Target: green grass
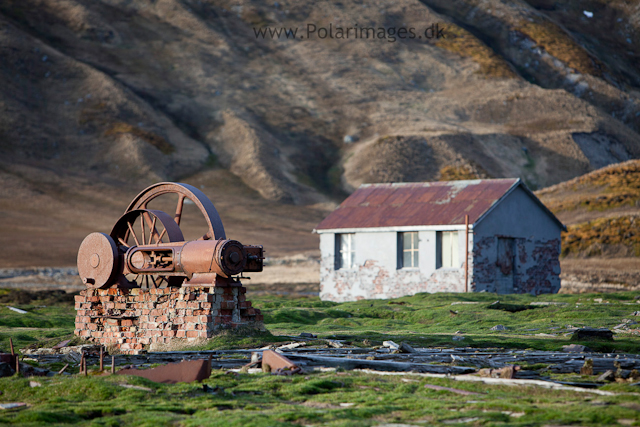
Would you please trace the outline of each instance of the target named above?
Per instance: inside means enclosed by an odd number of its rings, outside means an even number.
[[[71,424],[81,426],[116,426],[125,425],[148,426],[296,426],[300,425],[367,426],[385,423],[409,423],[413,425],[442,425],[444,421],[466,418],[477,418],[471,425],[512,425],[533,426],[549,424],[575,425],[618,425],[618,420],[640,421],[638,409],[633,409],[638,396],[629,394],[629,386],[609,386],[612,390],[623,394],[616,396],[597,396],[566,391],[551,391],[539,388],[517,388],[421,377],[390,377],[351,372],[309,373],[301,376],[285,377],[262,374],[229,375],[221,371],[214,371],[209,379],[204,381],[210,391],[205,391],[202,384],[156,384],[138,377],[73,377],[37,378],[42,387],[30,388],[28,379],[14,378],[0,378],[1,401],[21,401],[29,403],[30,407],[23,411],[0,414],[0,424],[27,426]],[[426,383],[481,393],[476,396],[462,396],[446,391],[437,391],[425,388]],[[148,387],[151,391],[120,387],[119,382]]]
[[[43,386],[30,388],[28,378],[0,378],[0,402],[26,402],[31,406],[21,411],[0,413],[0,425],[155,426],[296,426],[304,425],[371,426],[389,423],[416,425],[445,425],[456,420],[462,425],[485,426],[510,426],[579,425],[583,426],[640,425],[639,387],[626,384],[612,384],[602,388],[619,394],[614,397],[528,387],[509,387],[414,376],[398,377],[339,371],[335,372],[310,372],[302,376],[284,377],[265,374],[228,374],[218,370],[205,382],[210,391],[204,391],[202,384],[158,385],[139,377],[79,376],[35,378]],[[206,348],[251,348],[287,341],[289,336],[311,331],[321,338],[345,339],[359,346],[379,345],[384,340],[405,341],[414,346],[458,346],[524,348],[558,350],[570,341],[568,336],[536,337],[535,333],[551,333],[572,326],[613,327],[639,308],[635,293],[559,295],[423,294],[391,300],[360,301],[341,304],[321,301],[317,298],[293,298],[270,296],[252,298],[249,289],[249,298],[265,315],[265,323],[270,332],[241,335],[223,334],[207,343]],[[72,335],[74,312],[72,305],[60,304],[44,308],[33,302],[29,305],[10,304],[28,310],[30,314],[20,315],[0,305],[0,349],[6,350],[9,336],[13,338],[17,348],[29,345],[50,345]],[[640,352],[640,336],[617,335],[614,342],[591,342],[583,344],[598,350]],[[426,383],[483,393],[476,396],[461,396],[450,392],[425,389]],[[556,375],[558,379],[572,381],[593,381],[594,376]],[[530,310],[530,304],[537,301],[564,302],[568,305],[537,306]],[[121,382],[151,388],[147,391],[120,387]],[[461,331],[466,338],[462,341],[451,341],[455,331]],[[508,326],[508,331],[496,332],[489,329],[497,324]],[[525,369],[536,370],[545,366],[531,365]],[[477,304],[451,304],[460,300]],[[610,303],[596,304],[597,297]],[[499,307],[489,305],[500,299]],[[67,371],[78,372],[71,366]]]

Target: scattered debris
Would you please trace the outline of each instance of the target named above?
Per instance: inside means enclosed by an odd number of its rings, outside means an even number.
[[[15,366],[15,363],[12,364],[4,362],[0,362],[0,378],[3,377],[8,377],[14,375],[15,373],[13,366]]]
[[[640,316],[640,311],[635,311],[630,315],[635,316]]]
[[[452,338],[453,341],[461,341],[465,339],[465,337],[460,335],[454,335]]]
[[[52,347],[52,348],[57,350],[67,346],[71,341],[72,340],[65,340],[63,341]]]
[[[593,375],[593,359],[586,359],[583,366],[580,370],[580,374],[583,375]]]
[[[545,306],[560,305],[564,306],[568,304],[569,303],[563,302],[545,302],[539,301],[541,302],[532,302],[528,305],[539,306]]]
[[[9,309],[20,314],[27,314],[28,312],[24,310],[20,309],[10,306],[5,306]]]
[[[509,365],[499,369],[489,369],[491,368],[480,369],[478,372],[479,375],[483,377],[498,378],[511,379],[515,378],[517,372],[521,370],[520,366]]]
[[[479,420],[479,417],[466,417],[464,418],[459,418],[453,419],[441,420],[442,423],[447,424],[451,424],[468,423],[473,422]]]
[[[344,346],[343,344],[337,341],[327,339],[326,342],[330,347],[337,348],[343,348]]]
[[[584,10],[583,13],[587,18],[593,18],[593,12],[588,11]]]
[[[299,335],[302,338],[317,338],[317,335],[310,333],[309,333],[304,332]]]
[[[615,376],[614,371],[610,370],[608,370],[606,371],[598,377],[596,381],[602,382],[605,381],[613,381],[615,380]]]
[[[401,353],[416,353],[416,350],[411,346],[407,343],[403,342],[401,342],[399,349]]]
[[[141,386],[132,385],[128,384],[117,384],[120,386],[126,388],[144,391],[150,392],[154,391],[150,388]]]
[[[476,368],[468,367],[449,366],[424,363],[402,362],[383,360],[371,360],[355,358],[321,356],[297,353],[287,355],[290,359],[303,361],[310,365],[329,367],[340,367],[347,370],[356,369],[368,369],[388,371],[408,371],[425,372],[445,374],[466,374],[475,372]]]
[[[383,343],[383,347],[389,348],[392,350],[399,350],[400,348],[400,346],[396,343],[392,341],[384,341]]]
[[[602,340],[613,341],[613,333],[611,330],[604,328],[600,329],[596,328],[582,328],[576,330],[573,334],[571,338],[572,341],[597,340]]]
[[[304,342],[296,342],[298,343],[293,343],[284,345],[277,347],[278,350],[287,349],[293,349],[306,346],[306,343]]]
[[[450,310],[448,311],[450,311],[450,315],[452,316],[456,316],[458,315],[458,311]]]
[[[491,328],[490,329],[490,330],[495,331],[506,331],[507,329],[508,328],[503,325],[500,324],[495,326]]]
[[[452,302],[451,305],[468,304],[479,304],[479,302],[465,301],[455,301],[457,302]]]
[[[271,350],[267,350],[263,352],[262,359],[262,367],[264,372],[270,372],[276,375],[289,375],[303,373],[302,369],[286,357]]]
[[[40,387],[42,386],[42,384],[38,382],[34,381],[30,381],[29,384],[29,385],[31,388]]]
[[[187,361],[169,364],[146,370],[133,368],[123,369],[117,372],[118,375],[131,375],[146,378],[152,381],[162,383],[172,384],[180,382],[185,382],[189,383],[195,381],[200,381],[209,377],[211,373],[211,364],[210,360],[204,359],[203,360]]]
[[[474,392],[463,390],[453,388],[438,386],[437,385],[425,384],[425,388],[426,388],[439,391],[447,391],[458,394],[463,395],[480,395],[481,393]]]
[[[3,410],[16,410],[23,409],[27,407],[27,403],[17,402],[15,403],[0,403],[0,409]]]
[[[583,345],[575,344],[571,344],[569,345],[565,345],[562,347],[563,351],[568,352],[591,352],[591,349]]]

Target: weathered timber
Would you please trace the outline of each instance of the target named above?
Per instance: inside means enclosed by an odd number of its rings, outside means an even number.
[[[314,366],[339,367],[346,369],[368,369],[390,371],[410,371],[430,373],[451,374],[465,374],[475,372],[474,368],[467,367],[451,366],[434,365],[415,363],[398,362],[349,358],[332,357],[301,354],[288,354],[287,357],[293,361],[300,360],[305,361],[310,365]]]

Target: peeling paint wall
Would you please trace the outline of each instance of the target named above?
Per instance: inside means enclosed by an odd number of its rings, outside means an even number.
[[[321,299],[340,302],[364,299],[388,299],[424,292],[464,292],[464,232],[459,232],[460,268],[444,268],[436,269],[436,231],[420,231],[419,236],[419,267],[415,269],[398,269],[397,260],[397,232],[376,232],[356,233],[356,260],[354,268],[335,270],[335,233],[324,233],[320,235],[320,245],[322,256],[320,269]]]
[[[513,264],[509,273],[505,274],[499,262],[498,251],[498,236],[493,236],[476,239],[473,251],[474,264],[472,270],[471,286],[473,291],[479,292],[483,291],[501,293],[529,293],[537,295],[544,293],[557,293],[560,288],[560,265],[559,261],[560,247],[560,239],[546,240],[535,240],[520,238],[514,239],[514,245]],[[505,292],[504,288],[500,288],[501,281],[510,281],[512,286],[510,292]]]
[[[523,190],[518,188],[500,203],[474,229],[474,244],[471,256],[474,260],[471,284],[472,289],[477,292],[482,291],[504,293],[529,293],[533,294],[556,293],[560,288],[560,239],[561,227]],[[510,256],[511,267],[505,258],[506,250],[501,248],[500,242],[511,240],[513,244]]]

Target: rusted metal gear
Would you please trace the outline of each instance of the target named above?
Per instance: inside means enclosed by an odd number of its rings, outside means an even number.
[[[118,219],[111,232],[110,236],[117,245],[119,257],[119,262],[124,264],[125,253],[133,246],[158,245],[169,242],[179,242],[184,240],[183,233],[170,215],[162,211],[145,209],[135,209],[127,212]],[[163,288],[167,286],[179,286],[185,278],[176,276],[159,275],[132,275],[128,278],[124,275],[118,280],[122,283],[124,279],[130,285],[145,288],[156,287]]]
[[[78,272],[84,284],[89,288],[96,289],[110,286],[118,271],[118,267],[120,259],[116,245],[111,237],[103,233],[95,232],[88,235],[83,241],[79,249],[77,258]]]
[[[192,185],[181,183],[162,182],[153,185],[147,188],[137,195],[128,207],[125,213],[137,209],[146,209],[149,202],[163,195],[170,194],[178,194],[178,201],[174,218],[175,224],[180,225],[185,198],[191,200],[199,209],[207,222],[209,229],[199,240],[220,239],[226,239],[225,231],[219,215],[213,204],[202,191]]]

